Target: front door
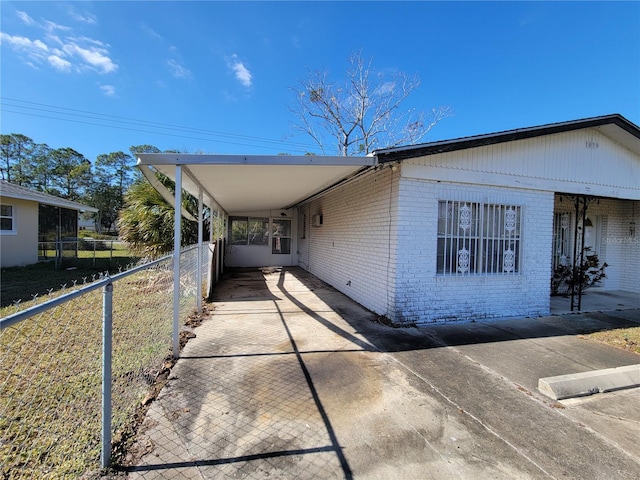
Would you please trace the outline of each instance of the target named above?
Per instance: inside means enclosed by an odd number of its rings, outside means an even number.
[[[271,225],[271,260],[270,264],[276,266],[290,266],[292,262],[292,220],[288,218],[272,218]]]

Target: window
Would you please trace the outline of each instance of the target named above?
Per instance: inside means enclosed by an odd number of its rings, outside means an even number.
[[[231,217],[229,224],[229,237],[231,245],[241,245],[264,246],[268,246],[268,230],[269,218]]]
[[[291,220],[287,219],[274,219],[272,223],[272,254],[291,254]]]
[[[437,273],[448,275],[483,274],[514,274],[520,272],[520,242],[521,206],[451,201],[440,201],[438,211]]]
[[[1,204],[0,207],[0,231],[7,233],[11,232],[15,232],[15,226],[14,209],[13,205]]]

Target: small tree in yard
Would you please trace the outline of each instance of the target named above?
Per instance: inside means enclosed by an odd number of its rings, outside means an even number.
[[[312,137],[324,155],[328,149],[344,156],[369,153],[377,149],[418,142],[441,120],[452,114],[449,107],[434,108],[428,113],[409,110],[401,113],[400,106],[419,85],[419,78],[400,72],[387,75],[372,70],[371,61],[365,61],[360,52],[350,55],[346,79],[343,83],[333,83],[326,72],[313,72],[295,88],[296,104],[290,108],[296,117],[295,128]]]

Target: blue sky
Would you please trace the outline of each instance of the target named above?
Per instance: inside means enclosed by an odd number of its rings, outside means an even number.
[[[72,147],[93,161],[98,154],[128,149],[133,144],[152,144],[161,149],[215,153],[262,154],[318,152],[312,140],[292,129],[294,118],[288,109],[295,99],[292,90],[309,70],[328,70],[335,80],[343,79],[349,54],[360,49],[378,71],[402,71],[420,76],[421,84],[403,106],[423,110],[448,104],[455,114],[439,123],[423,141],[446,139],[615,113],[640,125],[640,2],[124,2],[32,2],[3,0],[1,4],[1,133],[21,133],[54,148]]]

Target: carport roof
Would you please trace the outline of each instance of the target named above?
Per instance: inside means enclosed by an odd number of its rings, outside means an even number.
[[[377,164],[376,157],[361,157],[297,156],[281,155],[273,156],[184,154],[166,153],[138,154],[138,166],[147,177],[153,180],[148,167],[152,166],[158,171],[175,181],[177,164],[182,167],[182,188],[197,197],[201,187],[204,194],[230,214],[257,211],[284,209],[295,205],[355,175],[362,170]]]

